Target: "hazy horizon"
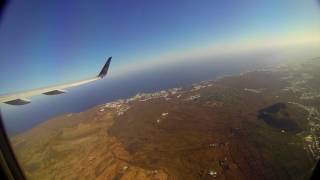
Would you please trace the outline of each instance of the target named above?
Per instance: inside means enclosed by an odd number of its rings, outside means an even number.
[[[48,86],[82,79],[95,75],[104,63],[107,56],[114,56],[109,76],[124,74],[180,61],[188,63],[188,59],[203,59],[225,53],[236,53],[249,50],[264,49],[280,50],[296,45],[317,44],[320,48],[320,14],[318,3],[314,0],[300,1],[296,0],[276,1],[254,1],[244,0],[235,2],[227,1],[203,1],[199,2],[184,0],[186,1],[164,1],[158,2],[142,1],[138,3],[134,2],[110,1],[97,3],[81,2],[74,4],[70,2],[54,2],[46,3],[35,1],[14,1],[9,3],[2,20],[0,28],[0,53],[1,65],[0,70],[1,94]]]

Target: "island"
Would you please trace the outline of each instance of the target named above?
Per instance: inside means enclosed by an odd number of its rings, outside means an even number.
[[[152,93],[140,93],[128,99],[122,99],[96,106],[84,112],[66,114],[46,121],[27,131],[11,137],[12,145],[22,167],[28,179],[152,179],[259,179],[309,179],[320,156],[319,138],[320,134],[320,57],[302,61],[291,61],[272,68],[246,72],[232,76],[225,76],[211,80],[199,82],[188,87],[179,87]]]

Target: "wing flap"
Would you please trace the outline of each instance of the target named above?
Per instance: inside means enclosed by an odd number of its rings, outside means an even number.
[[[51,91],[45,92],[42,94],[49,95],[58,95],[63,93],[67,93],[66,92],[65,90],[57,89]]]
[[[29,99],[22,98],[18,98],[16,99],[3,102],[10,105],[23,105],[27,104],[31,102]]]

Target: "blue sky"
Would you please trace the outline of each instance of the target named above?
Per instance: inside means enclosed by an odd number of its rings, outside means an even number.
[[[28,1],[16,0],[9,3],[0,25],[0,93],[4,93],[45,86],[89,77],[96,74],[105,61],[105,57],[113,56],[112,70],[124,74],[128,65],[157,64],[166,58],[175,61],[175,54],[187,53],[215,45],[237,42],[238,43],[253,41],[257,39],[268,39],[276,37],[298,38],[297,36],[308,36],[319,35],[320,29],[320,10],[316,0],[236,0],[148,0],[80,1],[60,0],[54,1],[32,0]]]

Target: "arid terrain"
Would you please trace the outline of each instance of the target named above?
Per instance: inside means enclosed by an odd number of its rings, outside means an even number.
[[[248,72],[235,76],[226,76],[213,80],[200,82],[189,87],[181,88],[175,88],[152,93],[141,93],[131,98],[108,103],[100,105],[81,113],[72,113],[51,119],[27,131],[11,138],[14,149],[26,176],[31,179],[182,179],[308,179],[311,174],[320,154],[319,138],[320,134],[320,57],[302,62],[291,62],[271,69]]]

